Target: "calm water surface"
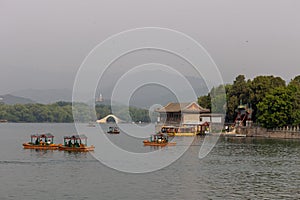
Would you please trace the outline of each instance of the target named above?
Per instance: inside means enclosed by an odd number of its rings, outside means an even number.
[[[62,136],[75,133],[74,124],[0,124],[1,143],[0,148],[0,199],[88,199],[150,199],[300,199],[300,140],[279,140],[244,138],[221,138],[215,148],[206,158],[199,160],[198,154],[203,137],[196,137],[194,142],[185,155],[168,167],[152,173],[142,174],[129,174],[116,171],[101,164],[89,153],[71,153],[56,151],[46,151],[24,150],[21,144],[28,141],[30,133],[48,131],[54,133],[56,143],[61,143]],[[143,152],[149,151],[149,147],[144,147],[139,140],[133,140],[121,134],[116,136],[110,136],[112,141],[130,146],[135,146],[135,150]]]

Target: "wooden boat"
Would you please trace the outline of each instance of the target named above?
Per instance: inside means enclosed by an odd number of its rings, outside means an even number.
[[[71,136],[64,136],[64,145],[59,146],[59,150],[67,151],[82,152],[94,151],[94,147],[95,148],[93,145],[89,146],[87,146],[87,137],[84,135],[73,135]]]
[[[159,133],[157,134],[151,135],[150,140],[144,140],[143,142],[145,146],[171,146],[176,145],[176,142],[169,142],[168,135]]]
[[[23,144],[24,149],[32,149],[49,150],[57,150],[61,144],[55,144],[53,143],[54,137],[51,133],[46,133],[42,134],[34,134],[30,136],[31,140],[30,142],[26,143]]]
[[[109,127],[109,128],[107,132],[107,133],[114,134],[119,134],[120,132],[119,128],[117,127]]]
[[[169,136],[194,136],[198,134],[195,127],[183,127],[167,126],[163,126],[161,129],[161,133],[165,133]]]

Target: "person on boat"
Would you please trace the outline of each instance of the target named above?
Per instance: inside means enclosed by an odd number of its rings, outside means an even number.
[[[78,142],[77,140],[75,143],[75,147],[80,147],[79,143]]]
[[[52,144],[51,143],[50,139],[48,139],[47,144],[48,145]]]
[[[228,132],[229,132],[229,126],[225,126],[225,131]]]
[[[71,147],[72,145],[72,143],[70,139],[68,142],[68,146]]]
[[[38,145],[39,145],[39,139],[36,139],[35,144]]]

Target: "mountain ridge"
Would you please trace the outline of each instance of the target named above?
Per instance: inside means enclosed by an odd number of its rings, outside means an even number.
[[[11,105],[16,104],[24,104],[37,103],[31,99],[17,96],[9,94],[4,94],[6,95],[0,95],[1,102],[5,104]]]

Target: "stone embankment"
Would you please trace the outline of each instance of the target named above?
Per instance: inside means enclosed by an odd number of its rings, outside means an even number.
[[[267,129],[260,127],[238,127],[236,131],[239,134],[244,134],[248,137],[260,137],[273,138],[292,139],[300,139],[300,128],[298,127],[287,127],[272,129]]]

